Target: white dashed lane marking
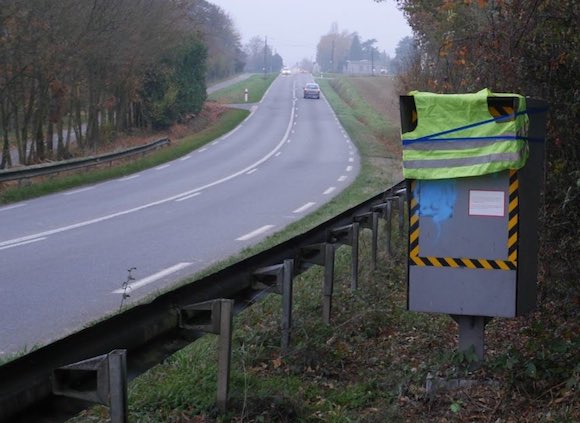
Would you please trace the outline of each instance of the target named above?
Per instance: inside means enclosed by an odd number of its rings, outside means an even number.
[[[193,263],[183,262],[170,267],[160,271],[150,276],[127,285],[126,289],[121,288],[113,291],[112,293],[116,294],[120,294],[134,290],[142,287],[161,279],[186,267],[187,267]]]

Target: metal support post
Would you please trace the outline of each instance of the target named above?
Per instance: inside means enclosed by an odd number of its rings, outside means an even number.
[[[231,361],[231,351],[233,311],[234,300],[221,300],[220,327],[220,335],[218,341],[218,374],[217,403],[218,407],[222,413],[226,413],[229,394],[229,384]]]
[[[282,335],[281,346],[284,353],[288,350],[290,342],[292,329],[292,317],[293,295],[293,281],[294,259],[286,259],[284,262],[284,270],[282,286]]]
[[[359,238],[360,226],[358,222],[352,223],[352,229],[351,240],[352,244],[351,255],[352,262],[351,263],[351,290],[355,290],[358,289],[358,280],[359,258]]]
[[[404,212],[405,208],[406,196],[406,189],[402,189],[402,190],[397,191],[398,204],[399,218],[399,235],[400,237],[404,237],[405,218],[405,214]]]
[[[372,234],[371,249],[371,254],[372,258],[371,263],[371,270],[375,271],[377,267],[378,241],[378,224],[379,212],[375,210],[377,206],[374,206],[372,212],[370,212],[355,216],[355,221],[359,223],[361,228],[370,229]],[[383,205],[379,205],[379,207]]]
[[[379,225],[378,221],[379,217],[378,213],[372,213],[372,265],[371,270],[376,272],[377,268],[378,244],[378,233]]]
[[[288,349],[290,342],[292,327],[292,315],[294,263],[294,259],[286,259],[283,264],[263,268],[256,270],[253,274],[254,279],[252,286],[256,289],[274,288],[273,292],[282,295],[282,309],[281,330],[282,334],[281,343],[281,348],[285,353]]]
[[[128,411],[127,406],[127,383],[126,350],[114,350],[109,353],[62,367],[54,370],[52,380],[52,388],[53,394],[109,406],[110,411],[111,423],[126,423]]]
[[[114,350],[109,355],[108,365],[109,377],[110,411],[111,423],[126,423],[128,419],[127,390],[127,375],[126,350]]]
[[[323,322],[326,324],[330,324],[332,307],[332,300],[334,276],[334,269],[335,247],[331,244],[325,244],[325,263],[324,274],[323,297]]]
[[[385,226],[386,234],[386,247],[387,255],[391,258],[393,254],[392,249],[392,205],[391,201],[387,201],[386,206],[384,212],[384,218],[386,222]]]
[[[332,300],[334,273],[335,245],[331,243],[321,243],[303,247],[300,252],[299,265],[301,269],[307,269],[313,265],[319,265],[324,267],[323,296],[323,322],[329,324],[330,320]]]
[[[459,329],[459,334],[458,351],[465,352],[473,351],[477,360],[474,366],[477,367],[484,361],[484,335],[485,325],[491,320],[489,317],[477,316],[451,315],[451,317],[457,322]]]
[[[200,330],[204,332],[218,334],[218,362],[217,403],[219,410],[224,414],[227,410],[227,405],[229,394],[229,382],[231,359],[231,350],[232,328],[234,300],[228,299],[216,299],[183,307],[180,311],[180,322],[179,326],[184,329],[193,330]],[[191,312],[210,311],[211,315],[209,324],[188,324],[186,321]]]
[[[352,224],[332,229],[329,234],[329,242],[333,243],[333,244],[348,245],[352,247],[351,254],[351,289],[356,290],[358,286],[358,250],[360,226],[359,222],[353,222]]]

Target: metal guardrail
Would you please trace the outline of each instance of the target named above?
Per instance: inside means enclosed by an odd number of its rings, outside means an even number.
[[[379,217],[385,218],[389,250],[390,246],[391,220],[393,208],[399,209],[399,228],[404,225],[403,208],[406,189],[403,181],[387,190],[304,233],[201,279],[161,295],[149,303],[136,306],[110,318],[23,356],[0,367],[0,422],[63,422],[91,405],[84,394],[74,397],[58,395],[63,390],[61,382],[54,383],[62,369],[81,368],[80,377],[90,372],[83,362],[105,361],[99,368],[112,365],[107,364],[110,351],[122,351],[126,356],[126,369],[122,366],[121,374],[127,374],[124,384],[202,336],[203,331],[193,329],[207,322],[207,315],[193,305],[222,298],[234,299],[234,310],[239,311],[253,302],[265,290],[257,287],[277,265],[293,263],[293,273],[298,275],[314,265],[325,265],[323,293],[323,319],[327,324],[330,319],[335,248],[339,245],[353,245],[353,289],[356,285],[358,252],[358,241],[359,229],[368,228],[373,230],[373,260],[376,260],[376,245]],[[283,319],[283,344],[289,342],[284,333],[288,323],[286,315]],[[187,325],[183,323],[184,310],[187,310]],[[80,379],[77,389],[84,393]]]
[[[170,144],[169,138],[164,138],[145,145],[130,148],[117,152],[77,159],[73,159],[59,162],[52,164],[44,164],[6,170],[0,170],[0,182],[4,182],[27,179],[35,177],[46,176],[59,173],[102,164],[148,152]]]

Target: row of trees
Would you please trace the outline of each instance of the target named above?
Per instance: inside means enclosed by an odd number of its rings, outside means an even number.
[[[136,128],[163,128],[184,117],[199,112],[206,97],[206,77],[220,78],[243,69],[244,59],[238,35],[230,19],[221,9],[203,0],[48,0],[3,0],[0,10],[0,126],[2,130],[2,156],[0,168],[11,166],[14,149],[17,161],[24,164],[69,157],[72,138],[80,149],[96,149],[105,142],[113,140],[116,133],[130,131]]]
[[[414,53],[407,57],[404,73],[401,78],[403,92],[415,89],[445,93],[474,92],[486,87],[498,92],[514,92],[547,100],[550,107],[547,142],[547,186],[545,223],[547,228],[544,252],[548,255],[544,261],[549,264],[545,270],[555,283],[551,287],[564,287],[565,295],[578,296],[577,276],[580,270],[576,255],[580,245],[576,224],[580,217],[580,145],[576,139],[580,129],[580,93],[577,86],[580,75],[580,33],[577,29],[580,13],[577,0],[398,0],[399,7],[405,14],[415,36],[415,44],[408,52]]]
[[[376,64],[376,67],[384,67],[388,64],[389,59],[385,52],[380,52],[375,45],[377,40],[373,39],[362,41],[356,32],[352,33],[346,30],[339,31],[338,24],[334,23],[331,28],[328,34],[321,37],[317,46],[316,57],[316,61],[322,72],[343,73],[348,61],[354,61],[367,60]]]
[[[255,36],[248,41],[244,48],[246,63],[245,69],[247,72],[262,73],[279,72],[284,65],[282,57],[274,51],[272,46],[268,44],[268,40],[259,36]]]
[[[398,44],[393,58],[376,47],[377,39],[371,39],[362,41],[357,32],[339,31],[337,24],[333,24],[328,34],[322,36],[317,46],[316,60],[321,72],[343,73],[347,67],[347,62],[367,61],[376,72],[385,72],[391,75],[399,74],[405,71],[412,63],[417,51],[415,40],[411,37],[405,37]]]

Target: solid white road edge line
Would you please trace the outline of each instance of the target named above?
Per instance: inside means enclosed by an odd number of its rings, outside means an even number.
[[[197,196],[201,194],[201,192],[197,192],[193,194],[191,194],[191,195],[179,198],[176,200],[174,201],[179,202],[184,201]]]
[[[13,239],[0,242],[0,247],[23,242],[41,237],[45,237],[51,235],[86,226],[115,218],[166,203],[176,200],[180,198],[189,196],[195,193],[220,184],[239,176],[257,167],[272,157],[285,143],[290,133],[292,126],[294,111],[292,107],[289,123],[285,133],[280,142],[276,145],[274,149],[254,163],[235,173],[200,187],[170,197],[146,204],[130,209],[63,227],[35,234]],[[186,156],[182,159],[191,158],[191,156]]]
[[[87,191],[91,190],[95,187],[85,187],[87,188],[83,188],[72,191],[67,192],[63,193],[63,195],[68,196],[73,195]]]
[[[240,237],[236,238],[236,241],[245,241],[255,237],[264,233],[274,227],[274,225],[266,225],[253,231]]]
[[[192,264],[193,263],[187,262],[183,262],[170,267],[165,269],[150,276],[137,281],[128,285],[126,290],[122,288],[112,291],[112,293],[117,294],[121,294],[125,292],[132,291],[139,288],[154,282],[162,278],[178,271]]]
[[[5,211],[6,211],[18,208],[23,207],[27,205],[27,203],[20,203],[22,204],[18,204],[9,206],[2,207],[0,208],[0,212]]]
[[[296,213],[301,213],[310,208],[316,204],[315,202],[310,202],[293,211],[293,213],[298,214]]]
[[[42,238],[38,238],[9,245],[0,247],[0,250],[4,250],[7,249],[14,247],[22,246],[28,244],[48,239],[45,237],[40,237]]]

